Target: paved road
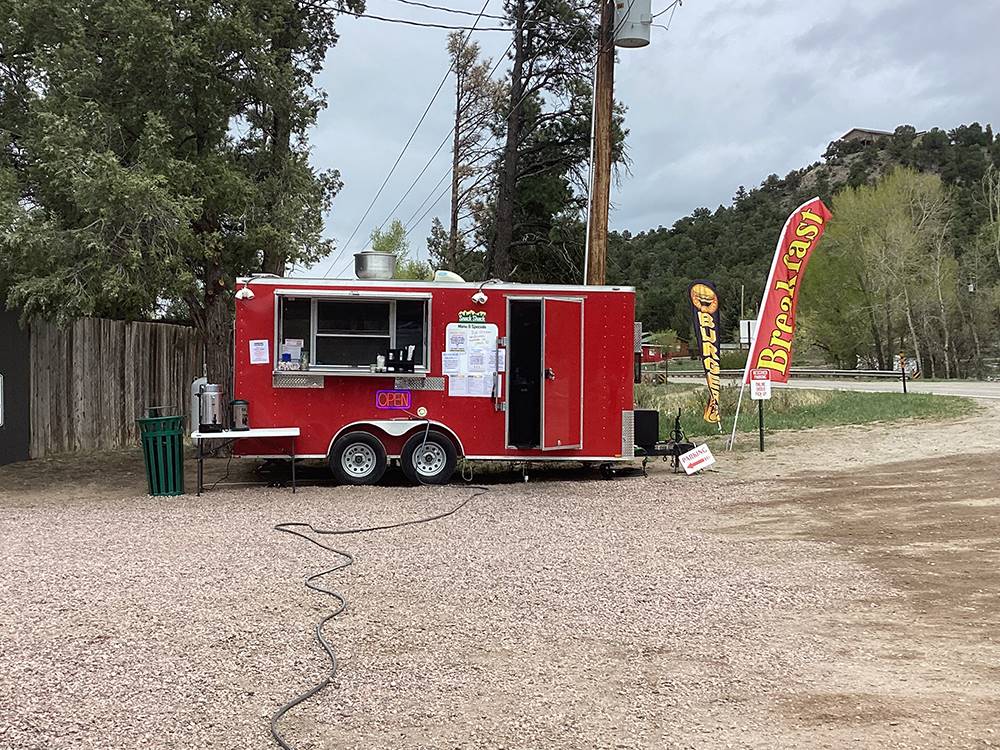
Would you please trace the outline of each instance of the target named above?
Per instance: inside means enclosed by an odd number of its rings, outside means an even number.
[[[928,393],[938,395],[953,395],[984,399],[1000,400],[1000,382],[958,381],[928,381],[914,380],[907,383],[908,391],[916,393]],[[901,382],[894,380],[871,380],[798,378],[790,381],[786,387],[775,383],[775,387],[878,392],[901,392]],[[670,378],[674,382],[692,382],[693,378]]]
[[[1000,382],[956,381],[924,381],[916,380],[907,382],[908,392],[963,396],[984,399],[1000,399]],[[864,381],[848,379],[840,380],[809,378],[800,378],[791,380],[786,387],[879,392],[901,392],[901,383],[893,380],[875,381]]]

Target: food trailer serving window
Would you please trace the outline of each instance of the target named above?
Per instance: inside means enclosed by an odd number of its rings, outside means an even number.
[[[278,352],[282,351],[281,345],[302,340],[303,349],[308,351],[310,368],[367,371],[377,362],[378,355],[387,356],[389,348],[404,349],[413,346],[414,365],[417,370],[426,370],[428,339],[428,321],[429,303],[428,299],[299,297],[281,296],[278,326]]]

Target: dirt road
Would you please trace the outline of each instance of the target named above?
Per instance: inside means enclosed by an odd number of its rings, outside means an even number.
[[[984,748],[1000,744],[1000,450],[996,408],[936,427],[918,423],[776,435],[767,454],[720,454],[719,473],[690,478],[672,475],[659,463],[649,477],[603,482],[579,471],[537,473],[527,485],[503,475],[458,515],[434,524],[337,540],[355,554],[356,565],[330,582],[349,596],[350,608],[330,629],[342,666],[336,685],[288,716],[283,727],[298,748]],[[325,673],[310,630],[331,602],[301,588],[301,576],[334,563],[328,554],[269,531],[277,520],[302,519],[343,526],[417,516],[461,502],[468,489],[372,488],[228,489],[166,501],[141,497],[141,465],[132,454],[40,462],[0,468],[0,643],[0,748],[271,748],[266,719],[274,708]]]
[[[756,534],[761,541],[794,540],[822,544],[830,559],[849,560],[878,576],[887,586],[879,595],[858,597],[847,607],[832,607],[787,627],[799,637],[810,635],[836,647],[835,653],[799,675],[795,686],[771,695],[775,713],[783,725],[783,746],[844,747],[850,742],[866,747],[985,747],[1000,744],[1000,541],[999,452],[870,466],[859,472],[803,473],[776,485],[774,497],[754,497],[731,507],[727,515],[734,522],[725,530],[740,540]]]

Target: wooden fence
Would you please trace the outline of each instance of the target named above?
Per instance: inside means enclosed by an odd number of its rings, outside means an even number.
[[[172,410],[163,413],[188,414],[190,382],[202,374],[203,348],[193,328],[170,324],[114,321],[101,319],[80,319],[64,327],[43,323],[32,324],[30,330],[31,424],[30,452],[33,458],[66,451],[107,449],[138,445],[139,435],[136,421],[150,406],[171,406]]]

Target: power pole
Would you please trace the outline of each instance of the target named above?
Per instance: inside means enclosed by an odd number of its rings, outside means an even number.
[[[614,0],[602,0],[594,90],[591,192],[589,204],[587,246],[585,257],[587,285],[603,285],[606,280],[606,264],[611,170],[614,63],[615,59],[614,28]]]

